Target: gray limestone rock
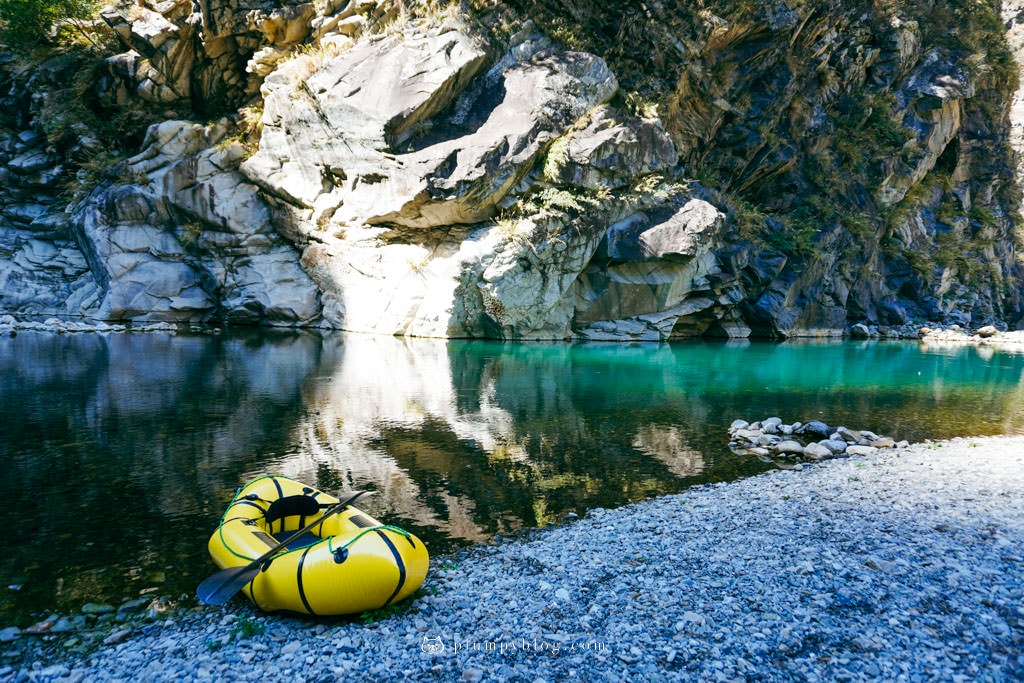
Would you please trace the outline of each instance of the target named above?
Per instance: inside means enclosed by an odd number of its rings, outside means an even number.
[[[671,138],[658,119],[642,119],[629,115],[610,107],[600,107],[592,113],[585,127],[568,135],[551,153],[546,170],[553,180],[590,189],[623,187],[644,174],[671,169],[679,160]]]

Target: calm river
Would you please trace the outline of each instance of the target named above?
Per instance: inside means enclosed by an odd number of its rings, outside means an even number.
[[[730,421],[776,415],[788,422],[813,418],[910,440],[1024,431],[1024,356],[973,348],[923,350],[913,343],[597,345],[515,344],[296,333],[233,333],[215,336],[144,334],[58,336],[24,332],[0,339],[1,493],[7,523],[0,560],[0,624],[25,626],[53,611],[76,611],[86,601],[118,602],[145,592],[168,596],[192,595],[198,582],[216,569],[206,553],[206,540],[236,487],[263,473],[284,473],[332,492],[371,488],[379,493],[362,506],[383,521],[404,526],[421,536],[436,555],[513,530],[559,521],[563,516],[756,473],[767,465],[731,454],[726,445]]]

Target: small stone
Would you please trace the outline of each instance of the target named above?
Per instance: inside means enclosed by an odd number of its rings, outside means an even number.
[[[57,622],[58,620],[58,615],[53,615],[48,618],[35,623],[25,629],[25,633],[36,634],[42,634],[49,633]]]
[[[976,330],[975,334],[982,338],[990,338],[998,334],[999,330],[995,326],[991,325],[986,325]]]
[[[685,611],[680,620],[675,623],[675,630],[678,632],[687,632],[705,626],[706,620],[703,615],[692,611]]]
[[[109,604],[90,602],[84,604],[81,609],[81,614],[92,615],[99,615],[114,613],[116,608]]]
[[[730,432],[732,432],[743,429],[747,429],[749,427],[749,423],[746,421],[741,419],[737,419],[732,422],[729,428]]]
[[[761,428],[765,433],[772,434],[778,433],[780,426],[784,423],[779,417],[769,417],[762,421]]]
[[[759,437],[755,440],[755,444],[761,447],[772,448],[782,441],[782,438],[776,435],[764,434]]]
[[[799,434],[820,438],[826,438],[830,435],[831,431],[825,423],[815,420],[811,420],[804,424],[798,431]]]
[[[871,558],[864,562],[865,566],[871,569],[889,574],[894,574],[898,573],[899,567],[895,562],[878,558]]]
[[[127,639],[131,633],[131,629],[127,628],[122,628],[113,632],[105,638],[102,641],[104,645],[112,645],[120,643]]]
[[[147,597],[143,597],[134,600],[130,600],[123,603],[117,608],[117,613],[134,613],[139,612],[146,608],[152,600]]]
[[[834,454],[839,454],[845,452],[847,448],[847,444],[845,440],[839,439],[824,439],[826,440],[819,441],[818,444],[828,449]]]
[[[0,629],[0,642],[11,642],[17,639],[21,634],[21,630],[17,627],[11,626]]]
[[[54,665],[33,671],[33,680],[53,680],[62,679],[68,676],[70,672],[70,668],[66,665],[62,664],[54,664]]]
[[[896,443],[891,437],[879,437],[871,441],[870,445],[877,448],[891,448],[895,447]]]
[[[836,428],[836,434],[848,443],[857,443],[861,438],[860,433],[842,426]],[[835,436],[832,437],[834,440]]]
[[[847,446],[846,453],[855,456],[867,456],[876,454],[878,452],[878,448],[872,446],[854,445]]]
[[[833,453],[830,449],[819,443],[811,443],[804,447],[803,455],[808,458],[814,460],[821,460],[831,458]]]
[[[51,632],[56,633],[69,633],[84,627],[86,619],[81,615],[71,618],[65,616],[60,618],[52,627]]]
[[[812,562],[808,561],[803,561],[789,568],[790,571],[799,575],[805,575],[815,573],[816,569]]]
[[[867,339],[871,337],[871,332],[869,327],[862,323],[857,323],[850,327],[850,337],[856,339]]]
[[[783,440],[775,445],[774,449],[777,453],[784,454],[802,455],[804,452],[804,447],[796,441],[792,440]]]

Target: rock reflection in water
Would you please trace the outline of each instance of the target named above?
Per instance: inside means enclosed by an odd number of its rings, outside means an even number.
[[[406,524],[455,541],[477,541],[524,526],[542,525],[567,513],[646,497],[679,488],[678,478],[698,475],[703,468],[701,454],[687,450],[688,465],[682,465],[679,427],[642,425],[638,429],[627,405],[597,417],[590,412],[603,401],[594,390],[592,377],[572,362],[573,348],[565,345],[534,345],[521,352],[511,345],[363,337],[325,339],[320,374],[304,388],[304,414],[296,421],[293,450],[272,459],[273,470],[329,487],[374,488],[381,494],[366,504],[376,512],[400,518]],[[649,436],[645,449],[635,447],[629,430]],[[658,438],[659,429],[672,437]]]
[[[674,475],[681,477],[697,477],[705,468],[704,456],[701,452],[689,446],[681,430],[674,426],[669,427],[654,425],[645,425],[638,428],[633,447],[663,462]]]

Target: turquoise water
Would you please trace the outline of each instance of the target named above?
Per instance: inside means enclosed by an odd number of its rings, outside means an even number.
[[[85,601],[119,602],[146,592],[172,597],[191,596],[197,583],[215,570],[206,553],[205,542],[236,486],[267,472],[286,474],[333,492],[373,488],[366,512],[419,533],[435,555],[519,529],[559,521],[566,515],[761,472],[767,464],[729,453],[726,428],[736,418],[818,419],[915,441],[956,436],[1024,432],[1024,356],[969,347],[925,351],[913,343],[599,345],[529,344],[401,339],[303,333],[234,333],[217,336],[125,335],[19,335],[0,339],[0,458],[7,530],[0,568],[0,625],[26,625],[54,611],[76,611]]]

